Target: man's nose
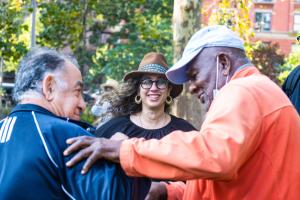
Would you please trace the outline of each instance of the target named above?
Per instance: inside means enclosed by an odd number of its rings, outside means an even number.
[[[83,98],[82,96],[79,104],[79,108],[81,109],[81,112],[84,112],[86,108],[86,103]]]

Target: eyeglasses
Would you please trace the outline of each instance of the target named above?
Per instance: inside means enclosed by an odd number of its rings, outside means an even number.
[[[166,89],[168,85],[168,81],[165,79],[160,78],[160,79],[154,81],[150,79],[146,79],[141,81],[141,84],[140,84],[143,89],[150,89],[152,86],[154,82],[156,86],[159,89]]]

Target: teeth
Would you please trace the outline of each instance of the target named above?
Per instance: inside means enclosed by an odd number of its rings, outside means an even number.
[[[154,94],[150,94],[152,95],[148,95],[149,100],[156,101],[160,99],[160,95]]]

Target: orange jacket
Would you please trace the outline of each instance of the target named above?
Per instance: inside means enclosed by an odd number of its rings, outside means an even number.
[[[180,131],[175,131],[160,140],[148,140],[133,138],[122,143],[120,153],[121,165],[128,175],[135,176],[145,176],[154,178],[178,180],[188,180],[182,198],[188,200],[195,199],[199,200],[204,199],[231,199],[235,200],[246,199],[252,200],[269,199],[275,200],[279,199],[300,200],[300,119],[295,109],[280,88],[265,76],[259,73],[255,67],[247,67],[235,73],[230,82],[223,87],[212,103],[200,131],[192,131],[187,134]],[[183,188],[179,185],[170,184],[168,188],[169,199],[179,196]]]

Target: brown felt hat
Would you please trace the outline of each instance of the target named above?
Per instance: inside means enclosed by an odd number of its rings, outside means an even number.
[[[127,73],[124,77],[124,81],[126,81],[129,79],[141,78],[144,74],[156,74],[163,75],[167,79],[166,75],[165,74],[169,68],[168,67],[165,57],[162,54],[154,52],[150,52],[145,55],[140,64],[137,70]],[[181,85],[177,85],[170,82],[168,83],[171,84],[172,88],[170,95],[173,98],[177,97],[182,91],[183,90],[183,86]]]

